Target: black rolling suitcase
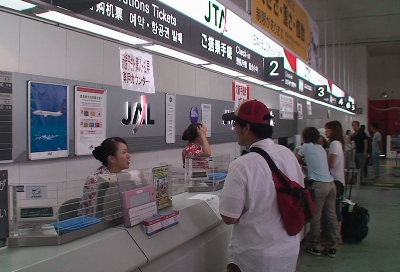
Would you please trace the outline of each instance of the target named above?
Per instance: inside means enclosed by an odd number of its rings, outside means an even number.
[[[358,242],[364,239],[368,235],[369,227],[368,229],[369,215],[368,210],[349,200],[351,196],[352,185],[354,181],[354,168],[348,169],[346,187],[346,196],[347,194],[347,186],[349,186],[348,199],[343,201],[342,212],[343,219],[341,232],[343,241],[347,243],[353,243]]]

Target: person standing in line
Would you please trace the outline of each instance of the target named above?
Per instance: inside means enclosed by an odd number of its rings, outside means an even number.
[[[347,130],[344,136],[345,148],[345,169],[350,169],[348,168],[354,167],[354,159],[352,153],[354,147],[351,140],[351,131],[349,130]]]
[[[371,129],[373,133],[372,142],[372,152],[371,154],[375,177],[371,180],[378,181],[380,177],[380,155],[382,151],[382,146],[381,133],[377,130],[379,130],[379,124],[376,122],[372,122],[371,125]]]
[[[230,163],[227,176],[219,200],[219,210],[223,221],[227,224],[233,224],[228,250],[228,259],[227,272],[241,271],[246,272],[295,272],[300,246],[301,234],[289,236],[284,227],[278,207],[276,190],[271,171],[265,159],[260,155],[254,152],[250,152],[237,158]],[[300,167],[293,153],[284,146],[275,144],[271,138],[273,133],[272,118],[269,110],[265,104],[256,100],[246,100],[239,105],[235,112],[224,114],[222,117],[224,121],[232,121],[239,146],[256,147],[262,148],[269,154],[279,169],[291,179],[304,186],[304,177]]]
[[[329,140],[328,161],[329,170],[331,174],[334,179],[341,182],[344,187],[345,183],[344,164],[345,160],[344,153],[344,143],[343,130],[342,126],[340,122],[335,120],[336,121],[331,121],[325,124],[326,134]],[[343,201],[343,195],[336,198],[336,214],[338,223],[339,235],[341,230],[341,226],[343,219],[341,212],[342,205]],[[340,235],[339,236],[339,245],[343,242]]]
[[[335,205],[336,191],[334,180],[329,171],[328,164],[327,154],[323,147],[318,143],[320,135],[319,131],[314,127],[306,127],[302,133],[304,143],[296,156],[298,160],[299,164],[303,164],[303,159],[307,167],[307,180],[311,185],[314,192],[314,202],[316,210],[310,221],[310,229],[308,237],[309,244],[306,248],[307,252],[316,256],[320,256],[322,252],[326,254],[332,258],[336,256],[336,250],[339,234]],[[328,233],[325,247],[322,251],[321,238],[321,218],[326,219]]]
[[[368,138],[364,131],[363,132],[360,128],[360,124],[358,121],[354,121],[353,120],[352,125],[354,132],[350,139],[354,141],[356,150],[355,160],[356,168],[359,169],[359,172],[361,179],[362,184],[364,182],[366,177],[364,169],[365,167],[367,157],[368,143]]]

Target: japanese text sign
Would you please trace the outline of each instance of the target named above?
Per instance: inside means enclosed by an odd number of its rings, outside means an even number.
[[[120,48],[120,64],[121,76],[122,88],[124,89],[141,92],[150,93],[154,93],[155,91],[154,81],[153,64],[153,60],[152,55],[144,52],[132,49],[127,48],[127,49]]]
[[[232,100],[236,101],[235,102],[235,110],[238,106],[242,101],[250,98],[250,85],[246,84],[233,80],[232,83]]]
[[[263,79],[263,60],[262,56],[243,46],[210,29],[199,23],[192,21],[191,24],[191,48],[192,52],[213,62],[217,62],[230,68],[247,74],[260,79]]]
[[[316,57],[313,55],[318,47],[318,30],[313,25],[312,21],[302,7],[296,1],[282,0],[284,1],[274,0],[252,0],[252,22],[258,25],[271,34],[284,45],[309,63]]]
[[[0,170],[0,239],[3,239],[9,236],[9,225],[8,206],[8,171],[6,170]]]
[[[113,26],[156,40],[181,49],[189,49],[190,19],[177,11],[157,1],[147,1],[110,0],[101,2],[81,14],[107,24]]]

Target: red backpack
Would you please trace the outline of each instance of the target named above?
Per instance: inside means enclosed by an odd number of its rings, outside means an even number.
[[[252,147],[249,152],[255,152],[264,157],[268,164],[271,170],[273,179],[275,185],[277,196],[278,206],[284,226],[288,235],[293,236],[299,233],[307,222],[309,222],[312,216],[315,212],[315,207],[309,190],[303,187],[296,182],[289,179],[276,165],[268,154],[263,149],[256,147]]]

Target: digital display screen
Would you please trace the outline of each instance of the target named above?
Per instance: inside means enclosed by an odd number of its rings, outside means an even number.
[[[32,207],[28,208],[21,208],[20,211],[20,217],[23,218],[29,218],[48,217],[53,217],[54,215],[53,207]]]

